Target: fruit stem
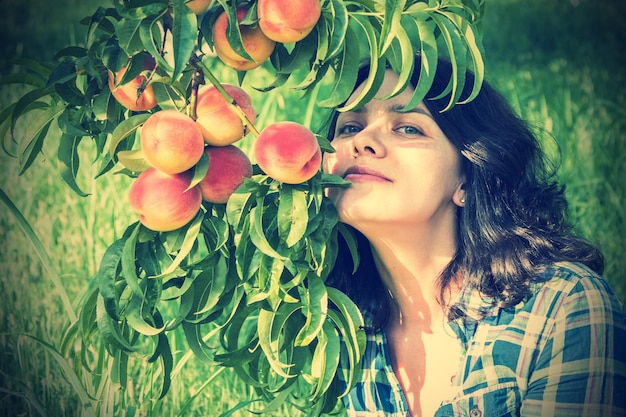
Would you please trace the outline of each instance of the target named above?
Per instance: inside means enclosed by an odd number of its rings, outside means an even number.
[[[220,93],[233,107],[235,111],[244,124],[244,136],[248,129],[255,137],[259,137],[259,132],[248,118],[244,112],[232,97],[224,88],[219,81],[205,64],[196,56],[192,54],[191,65],[195,68],[201,70],[203,74],[204,74]]]
[[[188,114],[194,121],[197,120],[197,111],[198,95],[199,85],[205,85],[204,74],[202,70],[196,66],[194,66],[194,72],[192,80],[191,89],[191,94],[190,101],[188,109]]]

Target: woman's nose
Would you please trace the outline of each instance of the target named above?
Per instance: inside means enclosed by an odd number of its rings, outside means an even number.
[[[367,156],[383,157],[385,153],[385,147],[381,140],[380,133],[374,126],[369,126],[364,129],[353,136],[353,142],[352,140],[353,149],[353,157],[369,155]]]

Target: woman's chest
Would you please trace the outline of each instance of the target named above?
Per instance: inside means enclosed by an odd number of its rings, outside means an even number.
[[[443,332],[439,334],[425,333],[417,334],[410,337],[400,337],[396,335],[391,337],[390,345],[392,364],[395,374],[401,386],[412,414],[418,416],[432,416],[442,401],[451,398],[455,392],[453,381],[458,371],[462,352],[461,346],[457,339],[447,333]]]

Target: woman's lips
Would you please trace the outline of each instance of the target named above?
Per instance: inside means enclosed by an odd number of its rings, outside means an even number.
[[[355,182],[391,182],[391,180],[385,175],[380,172],[375,170],[368,167],[360,166],[352,166],[347,169],[343,174],[343,178],[348,181]]]

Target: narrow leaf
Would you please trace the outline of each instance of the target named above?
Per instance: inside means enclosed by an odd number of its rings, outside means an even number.
[[[359,107],[370,100],[377,92],[383,80],[385,69],[384,58],[379,58],[377,54],[378,48],[378,39],[379,35],[366,17],[359,15],[354,15],[350,22],[356,27],[358,32],[364,33],[369,44],[370,58],[370,71],[368,77],[363,84],[363,88],[361,92],[358,96],[342,107],[337,111],[349,111]]]
[[[135,133],[138,128],[152,115],[148,113],[144,113],[142,114],[134,115],[123,121],[116,127],[111,136],[111,139],[109,145],[109,152],[112,158],[115,155],[117,148],[122,141],[126,139],[131,135]]]
[[[402,13],[406,3],[406,0],[387,0],[383,3],[385,4],[385,10],[382,28],[381,27],[380,40],[381,40],[379,54],[381,56],[386,52],[394,38],[398,26],[400,26],[400,20],[402,16]]]
[[[334,108],[345,102],[354,89],[358,74],[358,66],[354,64],[359,60],[359,41],[353,29],[350,26],[345,33],[344,46],[340,54],[336,59],[334,79],[334,83],[330,89],[327,97],[318,99],[318,105],[323,107]]]
[[[178,80],[183,71],[187,66],[197,40],[198,34],[198,19],[191,9],[186,5],[184,0],[174,0],[173,3],[174,14],[172,31],[173,41],[174,67],[172,78],[174,82]]]
[[[325,321],[328,307],[328,295],[325,284],[321,278],[314,273],[309,273],[307,277],[307,286],[304,290],[304,299],[302,300],[306,308],[306,322],[295,338],[294,342],[296,346],[307,346],[317,337],[320,332]]]

